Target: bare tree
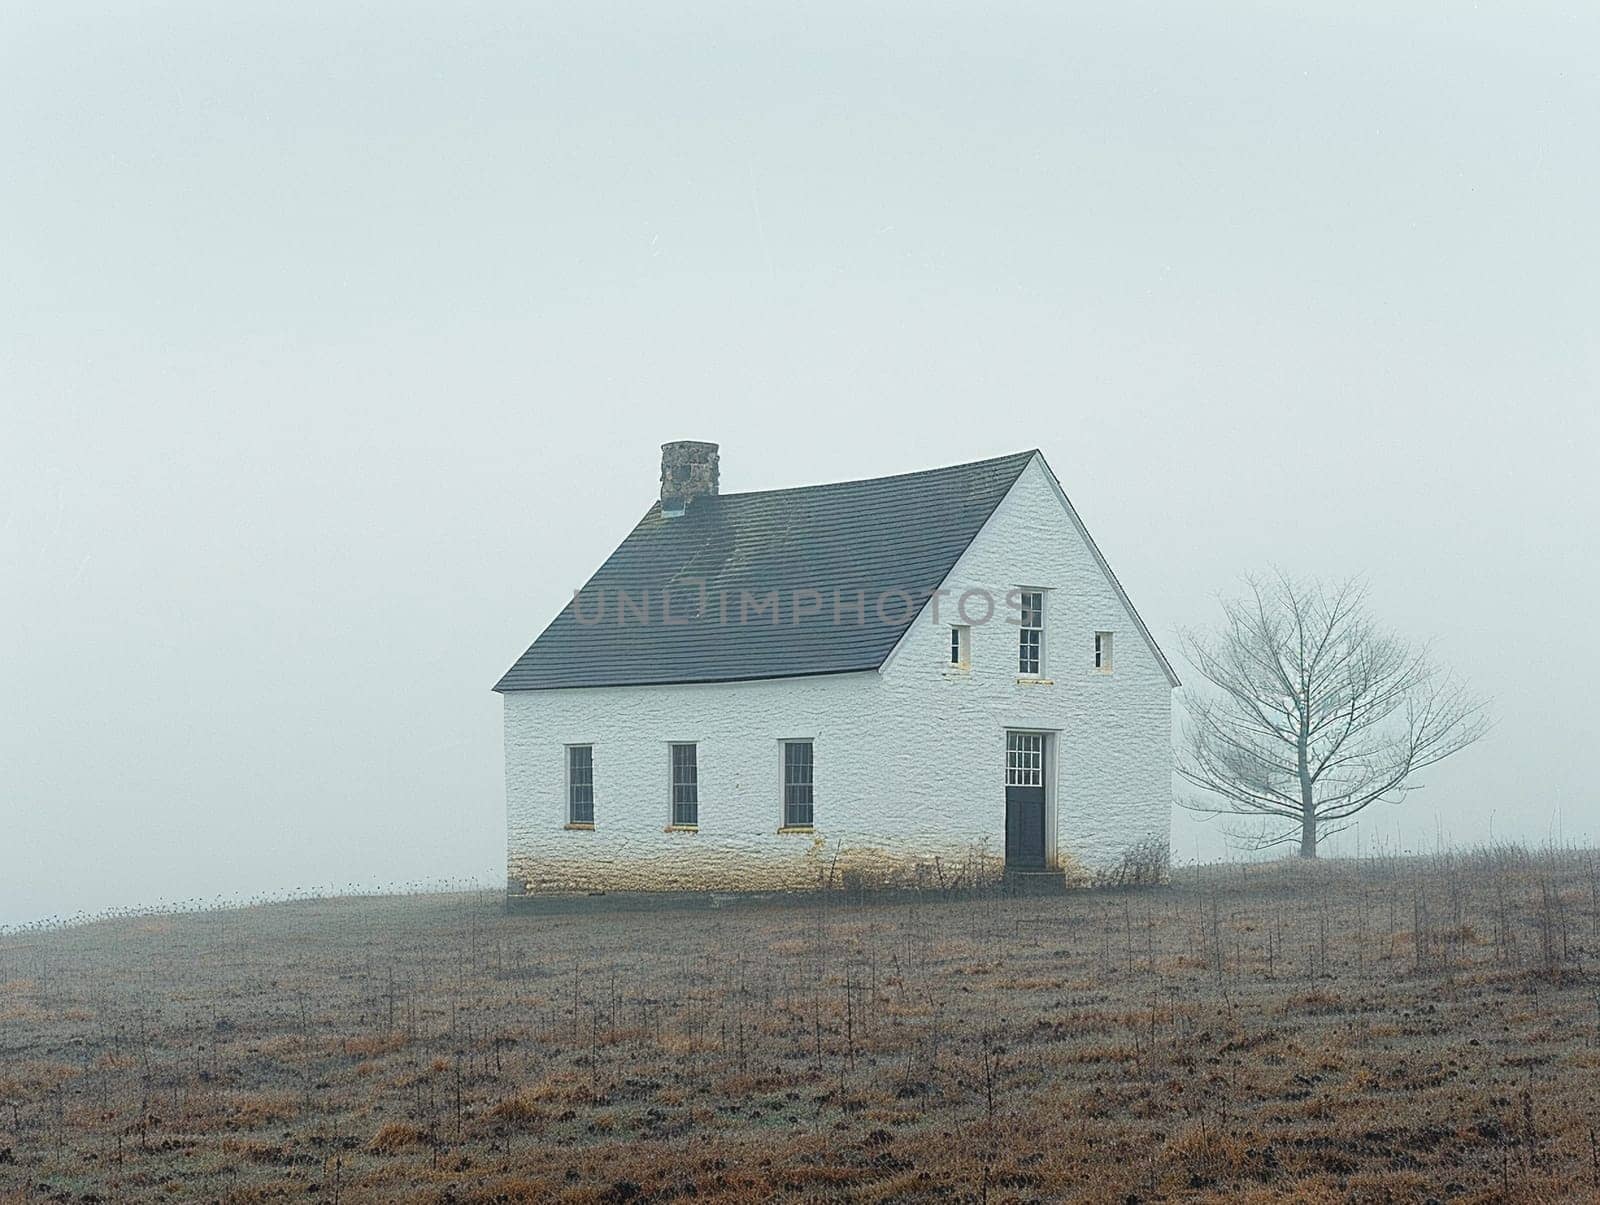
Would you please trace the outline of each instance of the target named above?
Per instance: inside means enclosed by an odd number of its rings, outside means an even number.
[[[1448,672],[1435,667],[1427,645],[1415,646],[1378,628],[1367,613],[1365,587],[1355,580],[1328,587],[1278,573],[1268,579],[1248,578],[1246,595],[1224,601],[1225,622],[1215,634],[1183,634],[1185,656],[1215,690],[1186,696],[1187,720],[1178,768],[1181,776],[1204,793],[1180,802],[1192,811],[1262,818],[1253,844],[1261,848],[1298,841],[1300,857],[1315,858],[1319,838],[1347,828],[1352,817],[1373,803],[1402,801],[1415,773],[1476,741],[1488,728],[1487,707]]]

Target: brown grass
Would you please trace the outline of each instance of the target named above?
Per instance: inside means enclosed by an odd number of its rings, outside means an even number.
[[[1171,888],[1032,899],[981,898],[867,903],[818,898],[708,910],[608,911],[603,906],[508,917],[488,895],[321,901],[0,936],[0,1202],[320,1199],[328,1202],[743,1201],[1531,1201],[1597,1199],[1600,1189],[1599,859],[1585,852],[1480,851],[1431,859],[1222,867],[1181,873]]]
[[[412,1124],[400,1122],[390,1122],[382,1126],[374,1135],[368,1145],[368,1149],[383,1154],[394,1154],[411,1147],[420,1146],[427,1144],[427,1135],[423,1130]]]

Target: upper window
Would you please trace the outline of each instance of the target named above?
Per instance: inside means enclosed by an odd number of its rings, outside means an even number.
[[[592,745],[572,745],[567,747],[567,783],[569,824],[592,824],[594,819]]]
[[[1038,591],[1021,591],[1020,596],[1020,624],[1018,673],[1025,676],[1039,676],[1042,670],[1043,634],[1043,593]]]
[[[1095,668],[1103,672],[1110,672],[1112,668],[1112,632],[1097,632],[1095,636],[1094,657]]]
[[[970,647],[971,627],[966,625],[956,625],[951,628],[949,657],[951,666],[966,668],[971,663]]]
[[[792,741],[784,743],[784,776],[783,780],[784,828],[810,828],[813,824],[813,747],[810,741]]]
[[[697,745],[691,744],[671,744],[671,797],[672,809],[671,822],[673,826],[698,827],[698,796]]]

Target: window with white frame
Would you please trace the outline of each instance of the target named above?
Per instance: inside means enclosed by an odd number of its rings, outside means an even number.
[[[697,746],[691,743],[671,744],[671,824],[675,827],[698,827],[698,793]]]
[[[1102,672],[1110,672],[1112,668],[1112,632],[1095,632],[1094,663],[1096,669]]]
[[[1043,733],[1007,732],[1006,786],[1043,786]]]
[[[1044,594],[1040,591],[1020,591],[1020,623],[1018,673],[1023,676],[1040,676],[1042,672],[1043,650]]]
[[[969,625],[953,625],[951,631],[949,657],[951,667],[969,668],[971,661],[970,645],[971,629]]]
[[[594,820],[592,745],[569,745],[567,749],[567,771],[568,823],[592,825]]]
[[[783,827],[788,828],[809,828],[813,826],[814,811],[813,778],[813,747],[811,741],[786,741],[784,746],[783,789]]]

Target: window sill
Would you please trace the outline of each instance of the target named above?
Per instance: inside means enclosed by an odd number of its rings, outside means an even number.
[[[699,831],[699,824],[691,825],[670,824],[662,830],[669,833],[676,832],[681,832],[694,833]]]
[[[786,834],[810,834],[814,832],[814,825],[786,825],[780,827],[776,832],[781,835]]]
[[[1051,686],[1055,685],[1054,679],[1035,676],[1025,676],[1019,675],[1016,679],[1017,684],[1029,686]]]
[[[595,825],[591,822],[568,822],[562,827],[568,831],[594,831]]]

